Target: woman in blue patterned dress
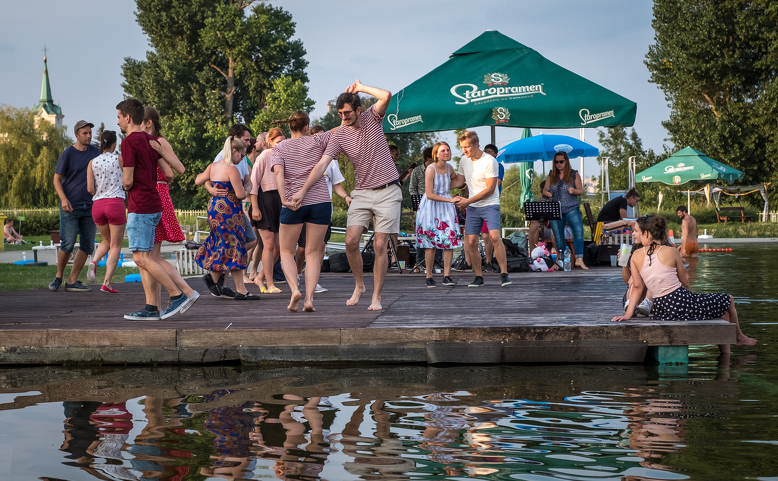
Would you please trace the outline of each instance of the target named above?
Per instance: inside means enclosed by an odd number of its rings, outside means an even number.
[[[432,276],[434,269],[434,257],[437,249],[444,249],[444,274],[443,285],[448,286],[456,285],[450,276],[450,272],[454,248],[460,245],[459,235],[460,231],[456,209],[449,191],[453,188],[461,187],[464,183],[464,177],[456,174],[454,168],[447,163],[451,157],[451,150],[447,142],[439,142],[433,146],[433,163],[426,168],[425,175],[425,193],[420,202],[416,218],[417,248],[425,248],[426,276],[426,286],[430,288],[436,287],[436,283]]]
[[[235,300],[258,300],[259,296],[248,293],[243,280],[243,273],[248,264],[247,252],[245,248],[245,234],[247,227],[241,203],[246,194],[240,174],[235,166],[240,162],[245,154],[246,146],[239,138],[228,137],[224,146],[224,161],[210,164],[204,173],[199,175],[195,183],[199,185],[209,180],[218,188],[222,188],[228,191],[226,196],[212,197],[207,211],[210,230],[210,235],[198,250],[195,260],[203,269],[210,271],[213,281],[221,280],[221,273],[231,271],[236,289]]]

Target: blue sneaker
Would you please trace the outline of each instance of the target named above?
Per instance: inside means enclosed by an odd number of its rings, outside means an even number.
[[[179,312],[181,312],[190,306],[193,301],[189,301],[189,298],[185,295],[182,294],[181,297],[176,300],[171,300],[168,305],[159,318],[163,320],[173,316]],[[189,302],[187,305],[187,300]]]
[[[145,321],[151,321],[160,320],[160,316],[159,312],[155,310],[153,311],[148,310],[144,307],[143,309],[134,313],[124,315],[124,318],[128,320]]]
[[[193,290],[192,294],[190,295],[184,303],[179,312],[182,313],[186,312],[195,302],[200,296],[200,295],[197,291]]]

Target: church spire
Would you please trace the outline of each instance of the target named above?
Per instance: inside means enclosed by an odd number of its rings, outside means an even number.
[[[47,67],[47,58],[48,57],[44,56],[44,70],[41,91],[40,103],[53,103]]]

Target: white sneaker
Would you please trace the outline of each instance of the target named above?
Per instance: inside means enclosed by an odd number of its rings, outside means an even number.
[[[629,306],[629,299],[627,299],[624,303],[624,312],[626,313],[627,310]]]
[[[86,278],[87,282],[90,284],[94,283],[96,276],[96,263],[92,262],[90,262],[88,268],[88,270]]]
[[[647,298],[637,306],[636,312],[640,314],[647,317],[649,314],[652,306],[652,302]]]
[[[323,287],[319,284],[317,282],[317,284],[314,291],[315,293],[319,293],[328,292],[328,289],[327,289]]]

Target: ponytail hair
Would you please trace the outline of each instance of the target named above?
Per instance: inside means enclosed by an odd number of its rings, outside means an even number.
[[[100,152],[102,153],[106,151],[113,145],[117,142],[117,136],[115,131],[109,130],[104,130],[100,136]]]
[[[310,119],[308,115],[303,111],[298,110],[294,112],[286,119],[276,121],[271,123],[271,125],[279,125],[288,124],[291,131],[294,132],[302,132],[305,127],[309,125]]]
[[[229,136],[225,141],[222,153],[223,155],[223,161],[229,165],[235,165],[232,161],[232,157],[231,153],[233,149],[237,150],[241,152],[245,152],[246,148],[245,144],[240,138]]]
[[[159,113],[154,107],[146,106],[144,109],[144,121],[150,121],[152,125],[153,132],[151,135],[156,138],[160,136],[162,128],[161,126]]]

